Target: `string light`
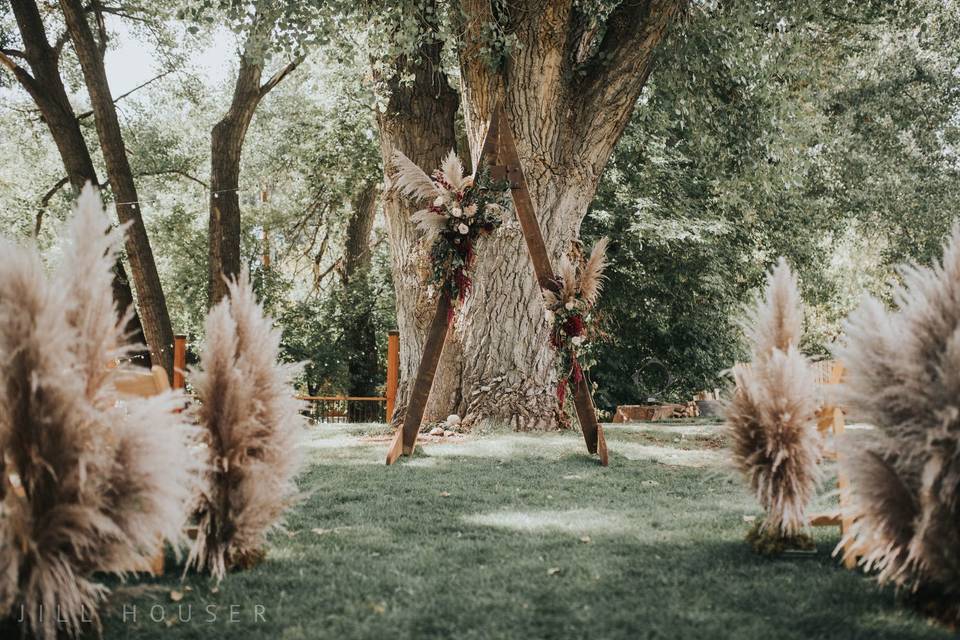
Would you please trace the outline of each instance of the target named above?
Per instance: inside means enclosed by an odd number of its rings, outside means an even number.
[[[135,210],[139,204],[148,204],[160,202],[160,198],[155,198],[153,199],[144,199],[133,201],[122,201],[114,202],[115,206],[129,206]],[[260,193],[261,189],[246,189],[237,188],[233,189],[223,189],[215,191],[207,191],[212,195],[214,199],[219,199],[219,194],[233,192],[239,193],[252,192]]]

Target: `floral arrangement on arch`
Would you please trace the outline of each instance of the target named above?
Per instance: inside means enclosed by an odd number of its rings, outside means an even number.
[[[490,177],[489,169],[485,166],[476,177],[464,176],[462,163],[452,149],[442,163],[441,168],[428,175],[401,152],[396,151],[393,156],[395,185],[401,193],[417,201],[430,203],[427,207],[414,213],[411,217],[430,247],[431,283],[439,288],[442,294],[452,301],[462,301],[469,292],[472,282],[469,271],[473,262],[475,242],[479,237],[490,234],[501,225],[503,211],[511,205],[508,185],[505,181],[495,182]]]
[[[562,407],[568,384],[576,385],[583,379],[585,370],[590,368],[591,362],[586,359],[586,345],[597,336],[595,316],[592,312],[602,290],[603,272],[606,265],[606,252],[609,242],[608,238],[602,238],[594,246],[587,261],[580,259],[575,261],[566,256],[561,259],[555,281],[558,287],[553,291],[544,289],[543,293],[547,311],[547,320],[552,324],[551,335],[551,344],[558,352],[560,360],[560,379],[557,389],[557,398]]]

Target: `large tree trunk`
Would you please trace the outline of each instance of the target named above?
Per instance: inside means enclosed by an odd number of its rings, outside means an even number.
[[[60,51],[50,44],[38,7],[34,0],[11,0],[11,4],[24,45],[24,54],[32,73],[28,73],[9,60],[7,65],[34,101],[49,129],[56,145],[75,196],[87,182],[99,187],[95,168],[76,115],[68,98],[60,73]],[[126,329],[133,343],[147,345],[122,261],[118,259],[114,266],[112,289],[114,301],[121,313],[130,308],[133,312]],[[149,363],[149,352],[136,353],[134,357]]]
[[[490,20],[491,3],[478,0],[462,1],[464,42],[460,52],[468,135],[475,157],[496,100],[502,100],[510,121],[542,232],[554,262],[578,239],[580,224],[594,195],[605,165],[629,118],[650,71],[654,51],[684,1],[680,0],[624,2],[613,11],[603,28],[598,28],[569,1],[513,3],[510,15],[496,18],[516,35],[519,44],[501,70],[493,72],[477,50],[484,46],[483,23]],[[465,421],[491,420],[510,423],[517,429],[549,429],[557,425],[555,356],[548,344],[548,330],[541,296],[520,230],[512,219],[477,256],[473,290],[463,309],[461,324],[464,358],[468,365],[461,378],[462,395],[469,399]]]
[[[261,21],[255,17],[256,24],[252,27],[241,56],[239,69],[229,110],[213,128],[211,134],[211,166],[209,230],[208,283],[208,303],[211,308],[227,294],[226,279],[238,277],[241,267],[240,245],[241,241],[241,212],[238,194],[241,157],[246,134],[256,109],[263,97],[301,62],[299,58],[285,66],[261,86],[264,58],[262,54],[253,51],[261,51],[259,39],[267,35],[260,32]]]
[[[173,333],[163,290],[139,207],[137,191],[124,144],[121,130],[106,75],[103,58],[106,42],[105,30],[101,16],[97,16],[101,37],[98,43],[87,21],[86,12],[81,0],[60,0],[60,6],[81,67],[93,110],[96,127],[112,191],[116,199],[117,211],[120,221],[129,225],[125,237],[126,248],[140,304],[140,317],[153,362],[163,367],[172,379],[173,371]]]
[[[440,58],[441,46],[439,41],[422,45],[418,56],[397,58],[390,78],[383,78],[391,92],[386,110],[377,115],[380,143],[387,182],[392,174],[392,153],[399,150],[429,173],[439,166],[442,159],[456,144],[454,123],[458,107],[458,97],[442,70]],[[401,422],[420,360],[427,331],[437,306],[438,295],[425,287],[426,248],[420,240],[409,216],[418,208],[389,188],[384,199],[384,209],[392,253],[393,277],[396,295],[398,329],[401,335],[400,354],[400,379],[394,422]],[[424,417],[424,423],[440,420],[464,407],[460,379],[464,365],[458,333],[454,330],[449,332]],[[434,2],[426,4],[431,11],[420,16],[427,28],[436,28],[431,18],[436,15]],[[412,74],[413,83],[400,83],[402,74]]]

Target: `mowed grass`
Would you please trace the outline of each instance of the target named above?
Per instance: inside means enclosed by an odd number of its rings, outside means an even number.
[[[272,536],[266,561],[250,571],[232,574],[216,588],[204,577],[190,575],[182,583],[174,567],[161,579],[116,585],[106,610],[105,638],[227,638],[284,640],[326,638],[798,638],[949,638],[953,635],[897,606],[892,590],[878,588],[870,577],[842,569],[830,555],[839,538],[836,529],[816,530],[819,552],[814,558],[760,559],[742,540],[749,526],[742,518],[759,512],[726,463],[717,426],[607,427],[611,464],[606,470],[586,455],[577,433],[530,435],[498,433],[470,437],[458,443],[428,444],[416,456],[390,468],[383,465],[387,444],[363,439],[364,426],[316,426],[307,448],[308,467],[302,478],[304,500],[288,517],[288,531]]]

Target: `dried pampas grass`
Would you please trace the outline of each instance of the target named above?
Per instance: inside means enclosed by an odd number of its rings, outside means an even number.
[[[107,589],[93,579],[93,572],[127,573],[133,567],[147,567],[162,539],[179,542],[196,476],[188,446],[191,430],[173,410],[184,402],[174,393],[116,406],[112,381],[119,371],[107,367],[110,360],[126,352],[123,330],[126,319],[115,312],[111,294],[111,271],[122,241],[122,230],[111,230],[96,192],[89,185],[82,193],[71,221],[65,227],[62,265],[48,278],[35,248],[0,244],[0,393],[0,589],[0,610],[5,615],[25,615],[24,633],[51,640],[60,634],[77,635],[86,621],[99,629],[98,606]]]
[[[585,310],[593,308],[596,304],[603,287],[604,271],[607,265],[607,251],[610,239],[603,237],[596,242],[587,261],[580,258],[574,260],[568,255],[563,255],[558,263],[556,277],[558,288],[556,292],[547,289],[543,289],[544,303],[548,310],[555,311],[564,306],[571,303]]]
[[[960,227],[955,225],[941,261],[929,268],[910,266],[901,269],[902,283],[894,288],[894,310],[888,310],[876,299],[869,299],[848,319],[846,342],[836,351],[848,371],[841,395],[846,407],[877,427],[881,434],[866,446],[845,446],[844,453],[850,476],[850,514],[855,520],[844,542],[852,542],[865,568],[877,570],[880,582],[891,582],[907,591],[918,607],[953,626],[960,625],[960,409],[957,404],[960,397]]]
[[[736,388],[727,408],[727,426],[734,464],[746,477],[752,490],[766,513],[761,529],[766,535],[784,538],[796,538],[806,526],[805,508],[813,497],[820,478],[819,466],[821,442],[814,423],[817,406],[814,377],[808,362],[797,348],[801,335],[802,306],[795,279],[782,257],[768,277],[764,295],[758,298],[744,319],[744,329],[751,342],[752,362],[749,366],[738,364],[733,369]]]
[[[298,444],[305,425],[290,382],[299,369],[296,365],[278,364],[280,332],[263,313],[255,298],[248,276],[244,273],[238,281],[229,282],[229,296],[210,311],[206,321],[207,342],[201,355],[201,367],[190,372],[190,379],[199,402],[196,416],[201,426],[209,457],[209,471],[197,515],[199,531],[187,564],[210,573],[219,581],[229,569],[249,567],[261,558],[266,534],[278,524],[284,512],[291,504],[297,491],[294,479],[300,464]]]
[[[431,200],[443,194],[428,174],[425,172],[404,154],[399,151],[395,151],[392,156],[392,160],[395,171],[393,185],[404,195],[416,200]]]

